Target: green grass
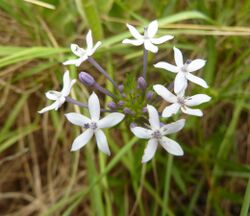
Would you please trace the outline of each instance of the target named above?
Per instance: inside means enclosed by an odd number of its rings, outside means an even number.
[[[171,0],[167,1],[131,1],[111,0],[39,1],[1,0],[0,5],[0,85],[1,92],[0,107],[0,176],[0,215],[82,215],[148,215],[152,216],[165,215],[232,215],[249,216],[250,192],[250,151],[249,147],[250,109],[250,72],[249,67],[250,57],[249,40],[250,0],[184,1]],[[64,113],[74,111],[83,113],[87,111],[69,104],[62,107],[59,111],[40,115],[36,112],[47,104],[43,93],[50,89],[60,90],[63,72],[68,68],[72,77],[77,77],[78,71],[86,71],[91,73],[101,85],[112,91],[112,85],[86,62],[79,68],[62,66],[62,62],[71,57],[70,44],[74,42],[84,47],[86,31],[92,29],[95,41],[101,40],[103,44],[94,57],[119,84],[125,79],[124,73],[139,75],[142,70],[142,49],[121,44],[122,40],[130,36],[125,24],[130,22],[143,32],[143,26],[155,19],[160,23],[159,35],[173,34],[175,39],[161,46],[158,55],[149,54],[148,71],[148,83],[170,83],[174,77],[169,73],[154,68],[153,64],[161,60],[173,62],[173,45],[184,50],[185,57],[207,59],[207,65],[198,74],[209,83],[210,88],[204,90],[192,84],[192,94],[203,92],[212,96],[212,101],[202,106],[205,114],[203,118],[187,117],[186,127],[175,137],[185,150],[185,157],[172,157],[159,147],[154,160],[143,166],[140,162],[146,141],[135,139],[129,130],[128,122],[120,124],[116,129],[106,131],[112,153],[111,158],[97,152],[94,140],[78,153],[69,152],[72,141],[81,131],[65,120]],[[85,103],[91,91],[77,83],[71,96]],[[102,97],[102,107],[108,102],[109,98]]]

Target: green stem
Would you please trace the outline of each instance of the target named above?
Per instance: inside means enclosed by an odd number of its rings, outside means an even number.
[[[244,198],[240,214],[240,216],[247,216],[249,212],[250,202],[250,178],[249,176],[247,187],[246,189]]]
[[[162,211],[162,216],[165,216],[167,212],[167,210],[169,199],[169,192],[171,176],[173,160],[173,156],[169,154],[168,159],[167,165],[166,168],[165,183],[164,191],[163,202],[164,203]]]

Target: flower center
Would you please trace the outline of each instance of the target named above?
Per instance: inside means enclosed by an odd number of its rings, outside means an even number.
[[[160,139],[162,136],[160,131],[158,130],[157,130],[152,133],[152,137],[156,139]]]
[[[178,97],[177,99],[178,103],[182,106],[185,106],[185,101],[184,97]]]
[[[186,72],[188,72],[187,66],[191,63],[191,60],[188,59],[185,63],[181,69],[181,71],[185,73]]]
[[[89,128],[93,130],[96,130],[97,128],[97,123],[95,122],[90,122],[92,123],[88,123],[84,124],[84,128],[86,129],[90,129]]]
[[[97,128],[97,123],[95,122],[91,122],[89,125],[89,126],[92,130],[96,130]]]

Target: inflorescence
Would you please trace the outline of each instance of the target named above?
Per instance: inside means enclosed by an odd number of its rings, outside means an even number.
[[[87,61],[91,64],[114,85],[114,92],[111,92],[97,83],[93,76],[86,72],[80,72],[78,76],[79,81],[91,90],[98,91],[112,98],[112,99],[107,105],[109,109],[101,109],[99,99],[94,91],[90,96],[87,103],[83,103],[69,97],[70,92],[76,80],[70,80],[69,71],[65,72],[63,78],[63,88],[61,92],[52,90],[45,93],[47,98],[55,102],[39,111],[40,114],[52,110],[57,110],[66,102],[74,104],[89,110],[90,118],[75,112],[65,114],[66,118],[73,124],[83,128],[84,132],[75,138],[70,151],[76,151],[86,145],[95,134],[98,149],[108,155],[111,154],[106,137],[102,129],[112,127],[121,122],[125,117],[129,123],[131,131],[136,137],[149,140],[144,152],[142,159],[142,164],[152,159],[159,143],[169,154],[180,156],[184,154],[180,145],[175,141],[165,136],[177,132],[185,126],[185,119],[181,119],[169,124],[160,123],[160,117],[167,118],[177,114],[180,110],[185,114],[197,116],[203,116],[202,110],[190,108],[209,101],[211,97],[204,94],[198,94],[191,96],[185,96],[189,81],[204,88],[208,88],[206,81],[194,75],[194,72],[204,67],[206,61],[201,59],[189,60],[189,59],[184,62],[182,53],[178,48],[174,47],[174,58],[176,65],[173,65],[166,62],[158,62],[153,66],[157,68],[161,68],[176,74],[173,84],[173,88],[174,94],[163,85],[159,84],[149,85],[147,82],[147,68],[148,52],[157,53],[158,49],[157,45],[173,39],[173,36],[167,35],[157,38],[155,36],[158,30],[158,22],[154,19],[148,26],[144,28],[144,35],[140,34],[135,27],[127,24],[129,30],[134,39],[125,39],[121,43],[137,46],[143,45],[144,54],[143,57],[143,69],[141,74],[136,80],[135,76],[131,75],[122,83],[115,82],[110,76],[95,60],[92,56],[101,45],[100,40],[94,45],[91,31],[87,32],[86,40],[87,48],[84,49],[75,44],[71,44],[71,51],[79,58],[65,61],[63,65],[74,65],[78,68],[83,62]],[[166,106],[160,116],[158,110],[151,104],[159,102],[159,97],[171,104]],[[100,119],[101,111],[109,113],[104,118]],[[145,125],[143,127],[136,125]]]

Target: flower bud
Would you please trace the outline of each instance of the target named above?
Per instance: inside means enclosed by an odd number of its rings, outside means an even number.
[[[120,84],[118,87],[119,91],[122,92],[124,91],[124,85]]]
[[[143,90],[147,88],[147,84],[145,80],[142,76],[140,76],[137,81],[137,87],[142,90]]]
[[[79,74],[79,78],[80,82],[87,86],[91,87],[92,86],[96,83],[94,78],[89,74],[85,72],[80,72]]]
[[[147,113],[148,112],[147,107],[144,107],[142,110],[143,113]]]
[[[133,128],[137,126],[138,125],[134,122],[133,121],[130,125],[130,128]]]
[[[146,99],[148,100],[152,100],[154,95],[154,92],[152,91],[148,91],[146,94]]]
[[[123,110],[125,114],[132,114],[131,110],[129,108],[125,107]]]
[[[120,100],[118,103],[118,106],[121,106],[119,107],[124,106],[125,102]]]
[[[116,103],[112,101],[110,101],[107,106],[112,110],[116,109],[117,107]]]

